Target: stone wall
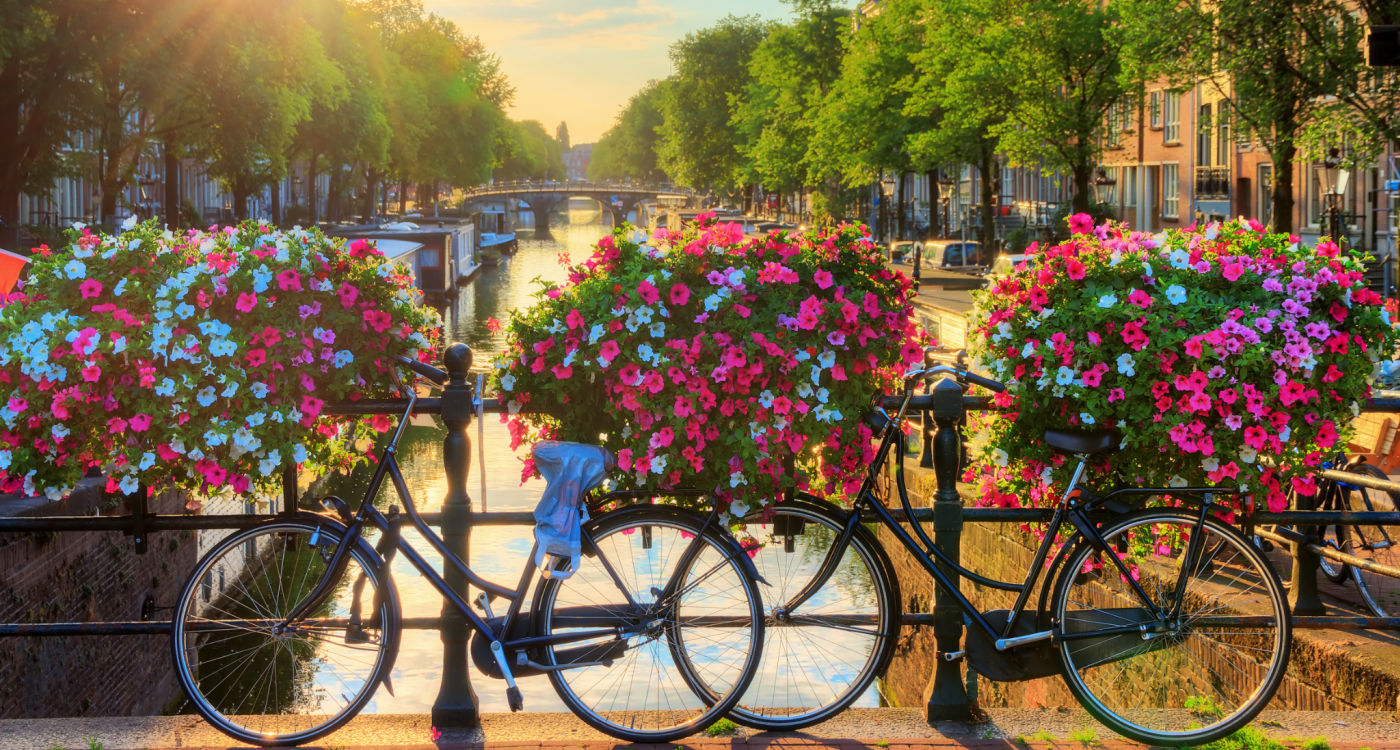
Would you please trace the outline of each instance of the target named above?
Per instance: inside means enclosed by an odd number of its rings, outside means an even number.
[[[1290,665],[1284,681],[1271,704],[1271,708],[1303,710],[1359,710],[1393,711],[1400,709],[1400,640],[1369,631],[1295,630]],[[961,545],[961,563],[968,569],[994,579],[1021,582],[1035,553],[1017,524],[979,524],[965,524]],[[885,700],[897,706],[921,706],[935,661],[936,649],[931,626],[905,626],[894,658],[881,685]],[[969,696],[982,706],[1045,707],[1070,707],[1078,704],[1058,676],[1016,683],[999,683],[982,678],[963,666]],[[928,574],[891,534],[882,530],[879,538],[896,567],[907,612],[930,612],[934,585]],[[915,468],[911,460],[906,466],[906,481],[915,507],[929,506],[935,484],[932,470]],[[963,581],[962,590],[982,611],[1012,607],[1016,593],[989,589]],[[959,485],[965,502],[971,506],[970,487]],[[1039,596],[1038,588],[1030,601],[1033,607]]]
[[[0,533],[0,622],[140,621],[143,603],[149,598],[160,607],[172,607],[196,558],[195,531],[152,533],[146,555],[136,555],[132,538],[119,532]],[[168,635],[142,636],[0,637],[0,718],[146,715],[160,712],[179,691],[171,661]],[[104,499],[101,487],[104,480],[86,480],[68,499],[54,504],[27,499],[0,500],[0,515],[88,515],[125,513],[125,509]],[[179,513],[184,505],[182,498],[169,493],[150,500],[151,513]],[[170,611],[155,610],[153,619],[169,620]]]

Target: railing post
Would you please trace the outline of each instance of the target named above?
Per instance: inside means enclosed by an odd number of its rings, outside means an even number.
[[[961,443],[959,426],[964,416],[963,388],[954,378],[944,377],[933,387],[933,415],[939,429],[932,440],[937,489],[933,505],[934,527],[934,543],[954,562],[959,561],[962,526],[962,503],[956,486]],[[939,655],[932,679],[925,691],[925,708],[927,721],[964,720],[971,718],[970,706],[959,663],[946,660],[941,656],[961,650],[963,615],[956,602],[939,587],[935,589],[934,634]],[[954,585],[958,585],[958,573],[947,566],[942,567]]]
[[[473,354],[465,344],[456,343],[449,347],[443,358],[450,378],[442,393],[442,417],[447,430],[443,451],[444,467],[448,488],[442,511],[442,537],[448,549],[466,563],[468,557],[471,500],[467,492],[467,482],[470,466],[470,440],[467,432],[473,412],[473,385],[467,380]],[[440,690],[430,713],[435,726],[475,726],[479,724],[479,704],[468,674],[468,641],[470,633],[465,617],[450,603],[444,602],[442,612],[443,669]],[[445,582],[465,600],[469,599],[466,579],[452,566],[445,566]]]
[[[1319,556],[1308,548],[1307,541],[1297,541],[1292,543],[1293,547],[1291,581],[1289,588],[1289,597],[1293,615],[1325,615],[1326,609],[1318,594],[1317,585],[1317,575],[1319,568]],[[1314,498],[1295,493],[1297,510],[1314,510]],[[1307,527],[1309,538],[1314,538],[1313,532],[1319,527]]]

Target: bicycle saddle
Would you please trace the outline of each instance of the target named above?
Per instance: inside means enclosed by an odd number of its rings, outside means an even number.
[[[1103,430],[1046,430],[1044,437],[1046,444],[1056,451],[1073,454],[1096,455],[1120,450],[1121,434],[1112,428]]]

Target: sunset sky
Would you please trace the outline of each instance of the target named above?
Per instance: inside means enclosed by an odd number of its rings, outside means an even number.
[[[456,23],[465,34],[477,36],[500,58],[504,71],[517,90],[510,116],[516,120],[538,119],[552,135],[561,120],[568,123],[571,143],[594,142],[608,128],[629,97],[648,80],[666,77],[672,69],[666,52],[670,44],[690,32],[710,25],[727,14],[757,14],[767,19],[788,20],[791,9],[778,0],[510,0],[423,0],[424,8]]]

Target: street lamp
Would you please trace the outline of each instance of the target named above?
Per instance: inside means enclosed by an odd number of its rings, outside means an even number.
[[[1092,184],[1095,195],[1096,202],[1100,204],[1110,204],[1115,198],[1114,191],[1116,184],[1116,179],[1109,175],[1103,167],[1099,167],[1096,171]]]
[[[896,175],[892,172],[887,173],[882,172],[881,182],[883,214],[885,218],[886,227],[884,227],[883,234],[888,242],[893,239],[892,229],[891,210],[889,203],[893,196],[896,183]]]
[[[1327,235],[1335,242],[1340,243],[1341,227],[1340,214],[1350,175],[1349,171],[1342,168],[1342,161],[1338,149],[1332,147],[1317,174],[1320,190],[1324,200],[1324,209],[1327,215]]]

